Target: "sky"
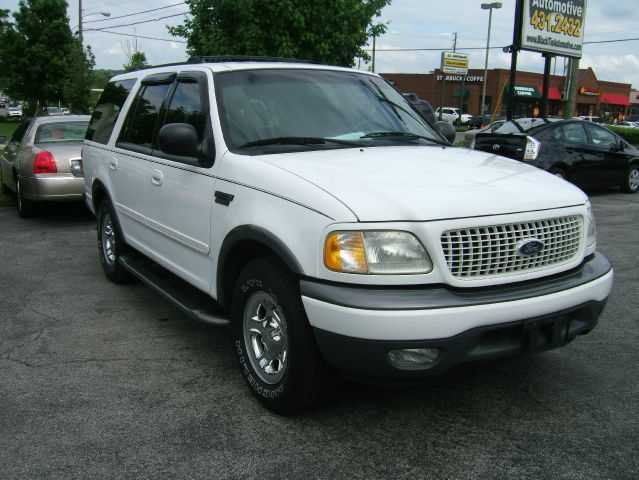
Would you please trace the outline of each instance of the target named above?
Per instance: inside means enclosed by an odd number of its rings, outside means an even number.
[[[480,9],[481,0],[395,0],[383,9],[380,21],[387,24],[388,30],[386,34],[377,38],[375,71],[381,73],[428,73],[439,67],[441,50],[452,50],[454,33],[457,32],[457,50],[470,54],[470,68],[484,68],[489,11]],[[152,2],[136,0],[83,0],[84,41],[91,46],[96,59],[96,68],[120,69],[126,61],[127,40],[132,47],[137,34],[137,47],[146,54],[149,64],[159,64],[181,61],[187,58],[185,39],[169,36],[166,26],[181,24],[189,8],[179,0],[156,0]],[[584,34],[584,47],[580,68],[592,67],[598,79],[632,84],[639,90],[639,12],[636,1],[602,0],[588,0]],[[515,0],[502,0],[503,8],[493,11],[491,47],[503,47],[511,43]],[[518,61],[518,71],[543,72],[544,61],[539,53],[521,52]],[[492,48],[489,54],[488,68],[510,68],[510,55],[497,48]],[[77,32],[78,20],[78,0],[70,2],[68,13],[72,30]],[[19,0],[0,0],[0,8],[17,10]],[[553,74],[563,75],[564,62],[561,56],[552,67]],[[152,9],[158,10],[120,18],[112,18]],[[397,49],[437,49],[428,51],[390,51]],[[90,30],[109,27],[110,33]],[[634,39],[633,41],[609,42],[609,40]],[[146,22],[127,26],[113,27],[135,22]],[[103,17],[100,12],[111,13],[110,17]],[[586,43],[604,41],[609,43]]]

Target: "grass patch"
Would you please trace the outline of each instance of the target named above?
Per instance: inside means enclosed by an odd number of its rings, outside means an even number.
[[[13,121],[11,122],[0,122],[0,136],[6,136],[7,138],[7,142],[9,141],[13,133],[17,128],[21,122]]]

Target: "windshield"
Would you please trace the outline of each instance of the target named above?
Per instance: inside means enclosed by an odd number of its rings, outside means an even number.
[[[61,122],[57,123],[46,123],[39,126],[36,132],[34,143],[44,143],[70,141],[80,141],[84,140],[86,132],[88,126],[88,122]]]
[[[218,73],[215,79],[218,104],[226,142],[230,149],[242,151],[256,149],[261,151],[359,147],[364,146],[446,143],[411,106],[402,95],[380,78],[358,73],[305,69],[261,69],[257,70]]]

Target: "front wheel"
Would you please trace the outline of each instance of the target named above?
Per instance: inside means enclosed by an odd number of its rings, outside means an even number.
[[[622,187],[623,192],[628,193],[637,193],[639,190],[639,166],[633,165],[628,169],[624,183]]]
[[[131,274],[123,268],[119,260],[120,256],[126,251],[126,245],[120,232],[111,202],[107,198],[100,203],[97,213],[97,228],[98,246],[102,268],[107,277],[114,283],[126,283],[132,279]]]
[[[262,258],[250,262],[240,274],[234,291],[232,313],[235,348],[241,372],[251,391],[266,407],[279,413],[292,414],[312,408],[329,399],[334,392],[335,378],[334,372],[325,364],[319,352],[300,297],[299,283],[280,262],[272,258]]]

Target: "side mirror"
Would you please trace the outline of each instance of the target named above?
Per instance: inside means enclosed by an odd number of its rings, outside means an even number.
[[[196,129],[192,125],[184,123],[174,123],[165,125],[159,130],[158,141],[158,145],[161,151],[164,153],[181,157],[190,157],[196,164],[200,155],[201,147]]]
[[[1,136],[0,137],[0,145],[6,145],[7,141],[7,137],[3,135]]]
[[[454,126],[448,122],[444,121],[438,121],[435,123],[435,127],[439,133],[443,135],[446,140],[453,144],[455,140],[456,134],[456,130]]]

